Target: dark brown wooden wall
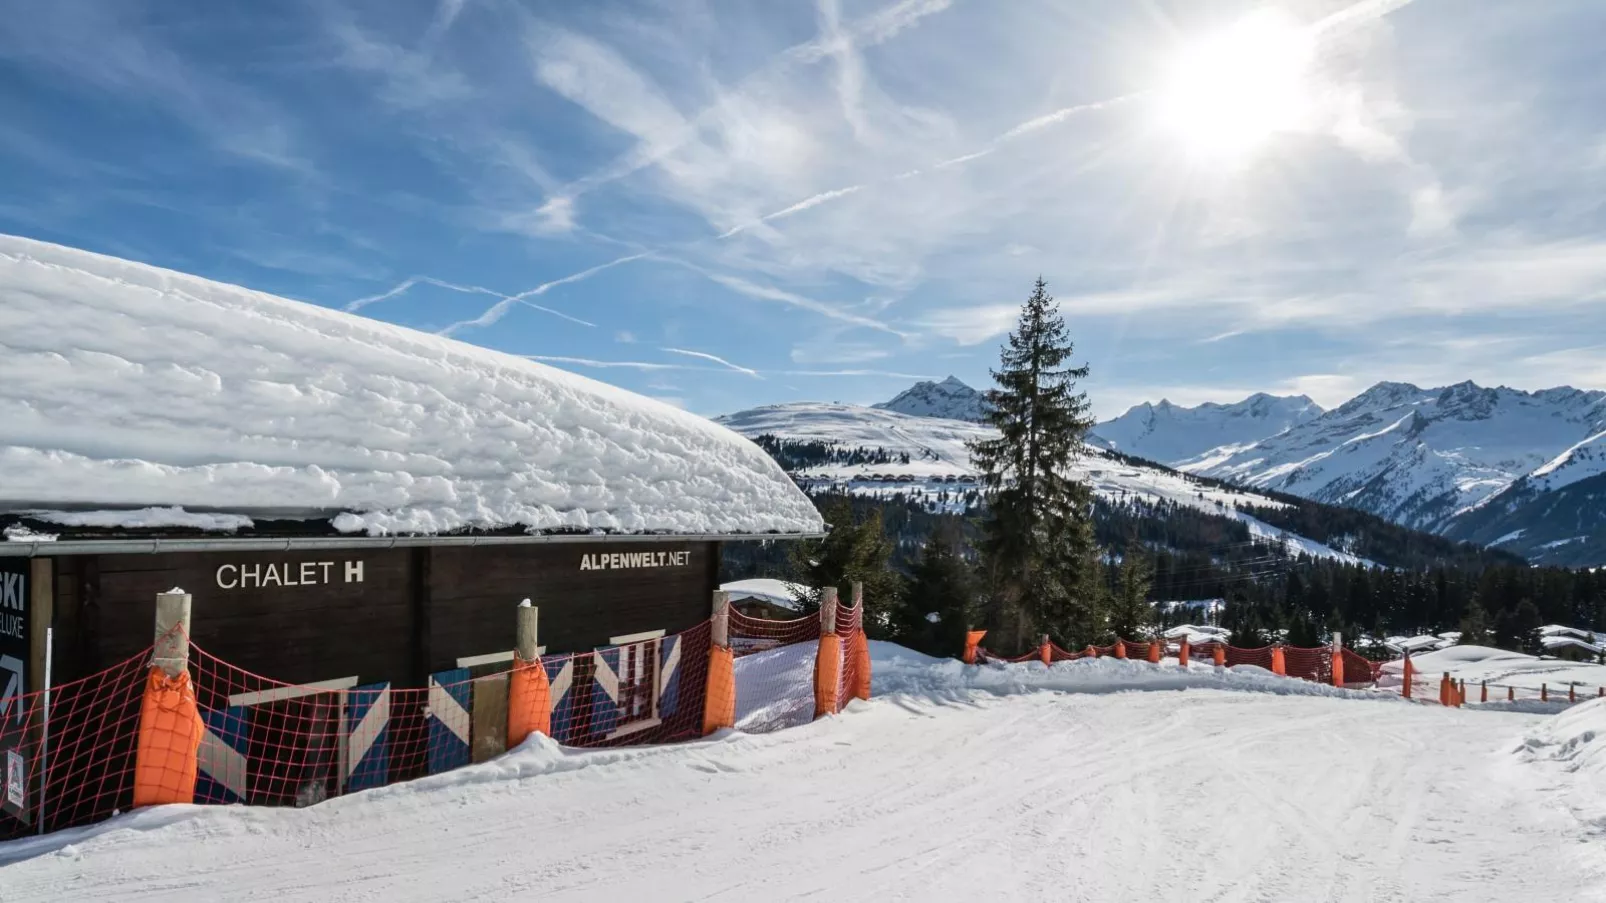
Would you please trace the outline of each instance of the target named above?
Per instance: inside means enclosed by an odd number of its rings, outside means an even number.
[[[232,664],[276,680],[302,682],[356,675],[364,682],[390,680],[399,685],[420,686],[427,673],[452,667],[457,658],[507,650],[513,646],[517,602],[528,597],[540,608],[540,640],[552,652],[578,651],[607,643],[609,637],[659,629],[673,634],[706,620],[718,572],[718,543],[611,543],[566,544],[300,553],[182,553],[72,557],[56,559],[55,682],[60,683],[87,675],[145,649],[152,639],[155,594],[177,586],[193,595],[192,636],[198,647]],[[319,579],[313,585],[219,588],[218,569],[224,565],[274,565],[298,579],[304,562],[331,562],[328,584]],[[688,551],[685,566],[580,570],[582,555]],[[345,582],[346,561],[363,562],[363,581]]]

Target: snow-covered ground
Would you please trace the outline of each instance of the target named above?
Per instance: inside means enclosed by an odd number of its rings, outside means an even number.
[[[1489,685],[1491,703],[1505,701],[1507,687],[1514,688],[1518,700],[1537,700],[1542,687],[1548,687],[1552,700],[1564,704],[1569,684],[1585,697],[1594,697],[1606,683],[1606,666],[1585,662],[1572,662],[1555,658],[1541,657],[1476,645],[1454,645],[1435,651],[1411,655],[1416,677],[1414,692],[1420,695],[1425,687],[1435,687],[1445,672],[1453,679],[1466,682],[1469,702],[1477,702],[1481,696],[1476,689],[1485,682]],[[1378,687],[1397,691],[1402,683],[1403,661],[1397,660],[1383,664]]]
[[[302,811],[182,806],[134,813],[94,828],[0,846],[0,895],[8,902],[55,901],[656,900],[1322,900],[1477,901],[1606,899],[1606,848],[1598,842],[1606,753],[1606,707],[1578,707],[1566,721],[1516,713],[1417,706],[1265,675],[1257,669],[1180,669],[1106,659],[1043,665],[967,667],[876,644],[876,700],[851,704],[844,715],[761,736],[733,732],[678,746],[598,751],[561,750],[539,737],[496,760],[437,777],[341,798]]]
[[[189,275],[23,238],[0,235],[0,514],[29,511],[38,520],[71,526],[244,528],[252,515],[327,518],[343,533],[441,532],[473,527],[703,533],[811,532],[823,526],[812,504],[761,449],[703,418],[630,392],[509,354]]]

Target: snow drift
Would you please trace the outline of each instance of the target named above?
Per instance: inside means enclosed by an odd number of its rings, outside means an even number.
[[[702,533],[808,532],[823,526],[811,503],[758,447],[734,433],[693,414],[512,355],[180,273],[18,237],[0,238],[0,510],[194,508],[246,515],[330,518],[341,532],[430,533],[472,528]]]

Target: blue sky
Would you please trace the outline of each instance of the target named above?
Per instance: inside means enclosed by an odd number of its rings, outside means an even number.
[[[953,375],[982,386],[1003,334],[1038,273],[1060,300],[1094,376],[1086,383],[1101,417],[1143,400],[1231,401],[1255,391],[1308,394],[1329,406],[1380,380],[1606,388],[1606,82],[1598,57],[1606,5],[1590,0],[1519,3],[1381,0],[1277,3],[1277,23],[1300,38],[1296,79],[1275,66],[1227,75],[1188,61],[1263,4],[1209,0],[744,0],[185,2],[181,0],[52,0],[0,21],[0,230],[154,263],[524,354],[708,414],[786,400],[880,401],[919,378]],[[1245,108],[1282,117],[1230,142],[1214,139]]]

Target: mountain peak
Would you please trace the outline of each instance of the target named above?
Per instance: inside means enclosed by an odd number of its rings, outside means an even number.
[[[914,416],[981,422],[986,418],[987,406],[984,395],[951,374],[941,382],[921,381],[888,401],[871,407]]]

